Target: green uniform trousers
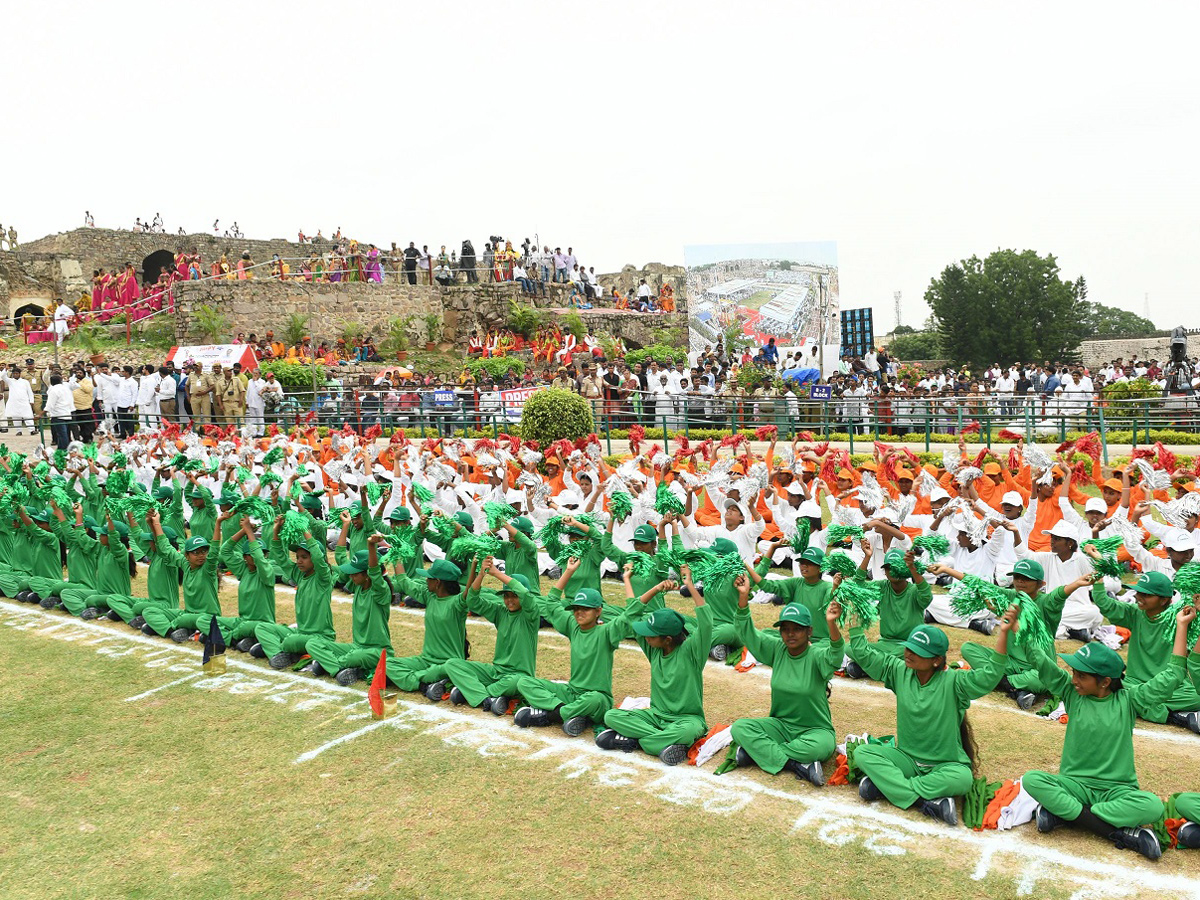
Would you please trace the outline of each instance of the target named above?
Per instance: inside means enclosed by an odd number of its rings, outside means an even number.
[[[514,672],[498,668],[493,664],[463,660],[448,660],[442,667],[451,683],[460,690],[470,706],[477,707],[487,698],[516,696],[517,684],[522,677],[527,677],[528,673]]]
[[[707,725],[703,717],[693,716],[668,717],[652,709],[623,710],[613,708],[604,715],[604,725],[624,736],[637,739],[646,753],[657,755],[670,745],[681,744],[689,747],[707,732]]]
[[[742,747],[762,770],[772,774],[778,774],[789,760],[807,764],[816,761],[826,761],[836,750],[836,737],[833,731],[819,728],[801,729],[786,724],[774,717],[737,719],[731,727],[732,740]]]
[[[901,750],[887,745],[866,744],[855,748],[854,763],[875,785],[889,802],[898,807],[908,809],[920,799],[930,800],[964,795],[971,787],[973,780],[971,768],[966,764],[955,762],[940,763],[933,766],[921,765]]]
[[[1165,807],[1160,798],[1149,792],[1140,790],[1133,786],[1035,771],[1026,772],[1021,781],[1024,790],[1050,812],[1070,822],[1079,816],[1084,805],[1090,806],[1095,816],[1117,827],[1135,827],[1154,823],[1162,818]]]
[[[529,676],[520,676],[515,684],[516,691],[531,707],[552,711],[557,709],[564,720],[580,715],[589,717],[594,723],[603,721],[606,712],[612,709],[612,696],[598,691],[579,691],[569,685]]]
[[[378,663],[382,648],[361,646],[354,643],[340,643],[324,637],[313,637],[308,640],[306,647],[308,653],[328,674],[335,674],[345,668],[358,668],[370,677]]]
[[[1034,693],[1049,693],[1049,690],[1036,670],[1015,662],[1010,659],[1005,670],[1005,676],[1012,687],[1016,690],[1028,691]],[[994,654],[992,650],[968,641],[962,645],[961,652],[962,657],[974,669],[983,668]]]
[[[318,636],[302,633],[295,629],[276,623],[261,623],[254,628],[254,636],[260,644],[267,660],[282,652],[301,654],[305,653],[308,642]]]
[[[63,590],[73,586],[82,587],[78,585],[73,585],[72,582],[34,576],[29,578],[29,589],[43,599],[53,596],[60,597]]]
[[[229,617],[217,616],[216,619],[219,630],[227,646],[231,646],[235,642],[242,639],[255,636],[257,626],[264,624],[273,624],[240,617]],[[196,628],[202,635],[208,635],[211,625],[211,621],[214,617],[209,614],[198,614]]]
[[[30,589],[30,576],[26,573],[11,569],[0,570],[0,594],[12,598],[19,592]]]
[[[1163,703],[1147,703],[1139,699],[1134,700],[1134,708],[1136,715],[1144,720],[1160,724],[1166,724],[1170,712],[1175,711],[1184,712],[1196,710],[1200,710],[1200,698],[1190,684],[1186,684],[1175,690],[1174,696]],[[1125,685],[1131,687],[1142,683],[1136,680],[1127,677],[1123,680]],[[34,588],[35,593],[40,593]]]
[[[711,646],[726,645],[733,650],[740,650],[743,645],[741,640],[737,633],[737,629],[736,625],[730,624],[715,624],[712,631]]]
[[[1186,792],[1180,794],[1176,799],[1176,808],[1179,815],[1194,823],[1200,824],[1200,793],[1194,792]]]
[[[390,657],[386,662],[387,679],[402,691],[417,691],[422,684],[430,684],[445,677],[444,661],[437,661],[425,656],[418,655],[406,657]]]
[[[135,597],[120,595],[109,595],[108,600],[109,609],[117,613],[127,624],[137,617],[142,615],[146,608],[153,606],[161,607],[165,609],[169,608],[167,601],[153,601],[145,597]]]
[[[63,605],[72,615],[79,616],[86,608],[95,608],[104,612],[110,608],[109,599],[114,595],[98,593],[93,587],[69,586],[61,591],[59,596]]]
[[[167,636],[172,630],[182,628],[193,632],[197,630],[197,621],[200,614],[188,613],[178,608],[171,609],[165,607],[147,606],[142,613],[147,625],[156,633],[161,636]]]

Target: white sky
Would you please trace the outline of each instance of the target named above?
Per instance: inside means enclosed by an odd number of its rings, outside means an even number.
[[[879,331],[891,329],[893,291],[902,290],[905,324],[920,325],[928,281],[953,260],[1003,247],[1056,253],[1065,277],[1087,276],[1091,299],[1142,313],[1145,293],[1157,326],[1198,325],[1193,294],[1200,268],[1196,147],[1200,124],[1195,42],[1200,9],[1195,3],[738,2],[372,3],[241,2],[72,4],[5,3],[6,136],[0,140],[0,222],[16,225],[24,240],[78,226],[89,208],[100,226],[126,226],[161,211],[169,229],[208,230],[216,217],[258,239],[342,228],[362,240],[456,246],[469,235],[479,252],[491,233],[573,245],[581,262],[609,272],[626,263],[682,263],[685,244],[837,240],[843,308],[874,305]]]

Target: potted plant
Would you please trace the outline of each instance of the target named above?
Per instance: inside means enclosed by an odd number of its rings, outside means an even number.
[[[104,362],[106,358],[101,349],[102,342],[105,336],[105,332],[103,328],[94,322],[89,321],[79,325],[74,333],[75,337],[84,347],[90,355],[90,360],[94,365]]]
[[[414,317],[410,315],[403,317],[394,317],[389,320],[387,333],[382,343],[382,349],[389,353],[394,352],[398,361],[405,361],[408,355],[409,339],[409,329]]]
[[[430,312],[424,316],[427,338],[425,347],[426,351],[434,351],[441,331],[441,318],[438,314]]]

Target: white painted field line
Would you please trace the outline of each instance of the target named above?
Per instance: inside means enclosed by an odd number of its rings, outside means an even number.
[[[989,874],[996,853],[1012,853],[1025,861],[1019,880],[1023,891],[1032,892],[1039,878],[1062,879],[1062,874],[1041,869],[1047,865],[1067,870],[1065,877],[1083,884],[1077,897],[1125,896],[1140,888],[1200,900],[1200,880],[1188,876],[1159,873],[1134,858],[1115,863],[1077,856],[1025,840],[1014,833],[977,833],[901,816],[884,805],[850,804],[812,789],[790,793],[735,774],[720,776],[693,767],[665,768],[646,754],[614,754],[599,750],[591,743],[539,731],[515,730],[507,720],[461,712],[452,708],[400,700],[407,717],[373,723],[311,752],[312,756],[383,726],[410,728],[412,720],[436,723],[435,732],[443,732],[443,740],[453,744],[455,735],[442,731],[455,725],[466,725],[478,732],[489,732],[496,740],[486,748],[526,746],[530,741],[543,747],[525,758],[542,759],[557,752],[613,767],[638,770],[658,776],[642,789],[671,802],[687,802],[689,781],[717,790],[716,796],[769,797],[805,807],[792,829],[824,823],[817,836],[828,843],[837,843],[828,837],[847,826],[876,828],[883,840],[903,840],[906,835],[930,840],[949,841],[981,852],[972,877],[978,880]],[[113,638],[193,657],[200,654],[184,645],[164,645],[138,634],[123,634],[103,626],[80,623],[80,630],[107,634]],[[229,665],[279,680],[326,688],[304,677],[230,659]],[[0,601],[0,607],[22,615],[24,619],[54,623],[56,616]],[[906,852],[903,848],[887,848],[870,837],[866,841],[879,853]],[[363,698],[361,690],[330,684],[330,690]],[[679,790],[677,801],[669,800],[671,789]]]
[[[203,673],[197,672],[189,675],[131,697],[125,698],[125,702],[132,702],[144,699],[158,692],[192,680]]]
[[[306,762],[312,760],[326,751],[341,744],[348,742],[388,724],[387,720],[380,720],[372,723],[358,730],[331,740],[312,750],[304,752],[294,760],[295,764]]]

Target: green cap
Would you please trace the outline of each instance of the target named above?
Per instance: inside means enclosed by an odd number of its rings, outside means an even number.
[[[803,551],[799,557],[799,562],[812,564],[820,566],[824,562],[825,554],[819,548],[810,546]]]
[[[338,571],[345,575],[361,574],[367,571],[368,567],[368,554],[365,552],[360,552],[343,564],[338,566]]]
[[[85,514],[83,517],[83,524],[86,529],[95,530],[99,528],[99,523],[94,517]]]
[[[221,506],[229,505],[233,505],[240,501],[243,497],[240,492],[227,486],[223,486],[220,495],[218,502]]]
[[[301,507],[310,511],[317,511],[322,509],[323,505],[319,497],[312,493],[305,493],[301,496],[300,503]]]
[[[163,525],[162,530],[164,535],[170,543],[174,544],[177,536],[173,528],[169,526]],[[138,533],[137,538],[141,543],[151,543],[155,538],[152,532],[146,531],[142,531]]]
[[[586,537],[590,535],[590,531],[586,526],[576,525],[572,525],[567,528],[567,532],[569,535]]]
[[[456,565],[446,560],[436,560],[427,569],[414,574],[414,577],[421,577],[450,582],[459,582],[462,577],[462,570]]]
[[[713,552],[719,555],[738,554],[739,552],[737,545],[732,541],[726,538],[716,538],[709,549]]]
[[[174,496],[174,491],[170,484],[161,484],[154,490],[153,495],[156,500],[172,500]]]
[[[806,627],[811,627],[812,623],[812,615],[810,610],[805,606],[798,603],[790,603],[784,607],[773,627],[777,628],[786,622],[792,623]]]
[[[902,643],[904,647],[925,658],[933,658],[944,655],[948,652],[949,642],[947,636],[942,630],[931,625],[920,625],[912,630],[908,639]]]
[[[521,516],[511,520],[510,524],[518,530],[527,536],[531,536],[534,532],[534,527],[532,522],[528,517]]]
[[[461,510],[454,514],[453,521],[468,531],[473,531],[474,525],[474,521],[471,515],[467,511]]]
[[[244,538],[237,544],[237,552],[244,556],[253,554],[255,547],[261,552],[266,552],[266,546],[264,542],[260,540],[250,541]]]
[[[1045,580],[1045,575],[1043,566],[1035,560],[1026,558],[1017,561],[1014,565],[1012,570],[1007,574],[1012,575],[1019,575],[1040,582]]]
[[[1058,654],[1071,668],[1102,677],[1119,678],[1124,674],[1125,666],[1121,658],[1116,652],[1100,642],[1094,641],[1084,645],[1073,654]]]
[[[406,506],[397,506],[389,512],[388,517],[389,521],[411,522],[412,518],[411,510]]]
[[[585,588],[578,591],[567,605],[567,609],[574,608],[600,608],[603,604],[602,598],[600,592],[589,588]]]
[[[203,549],[209,548],[210,544],[208,540],[200,536],[193,536],[188,538],[184,545],[184,552],[191,552]]]
[[[363,505],[357,501],[348,506],[348,512],[352,518],[361,516],[363,512]]]
[[[528,577],[520,573],[516,573],[510,576],[510,581],[519,585],[526,590],[531,590],[531,586]],[[505,585],[502,591],[516,593],[512,589],[510,585]]]
[[[906,578],[910,575],[905,558],[905,553],[897,548],[892,548],[887,551],[884,557],[883,564],[884,568],[891,570],[899,577]]]
[[[657,538],[657,533],[653,526],[647,524],[643,524],[636,527],[633,534],[633,540],[637,542],[647,543],[654,542]]]
[[[1174,586],[1167,574],[1157,571],[1152,571],[1141,576],[1134,586],[1134,592],[1153,595],[1161,597],[1172,597],[1174,593]]]
[[[45,509],[37,509],[28,514],[33,521],[44,523],[49,523],[49,517]]]
[[[648,617],[634,622],[632,626],[634,633],[644,637],[653,636],[660,636],[679,635],[684,629],[684,621],[681,615],[673,609],[663,607],[652,612]]]
[[[128,538],[129,534],[129,528],[127,524],[119,521],[113,521],[113,531],[122,539]]]

